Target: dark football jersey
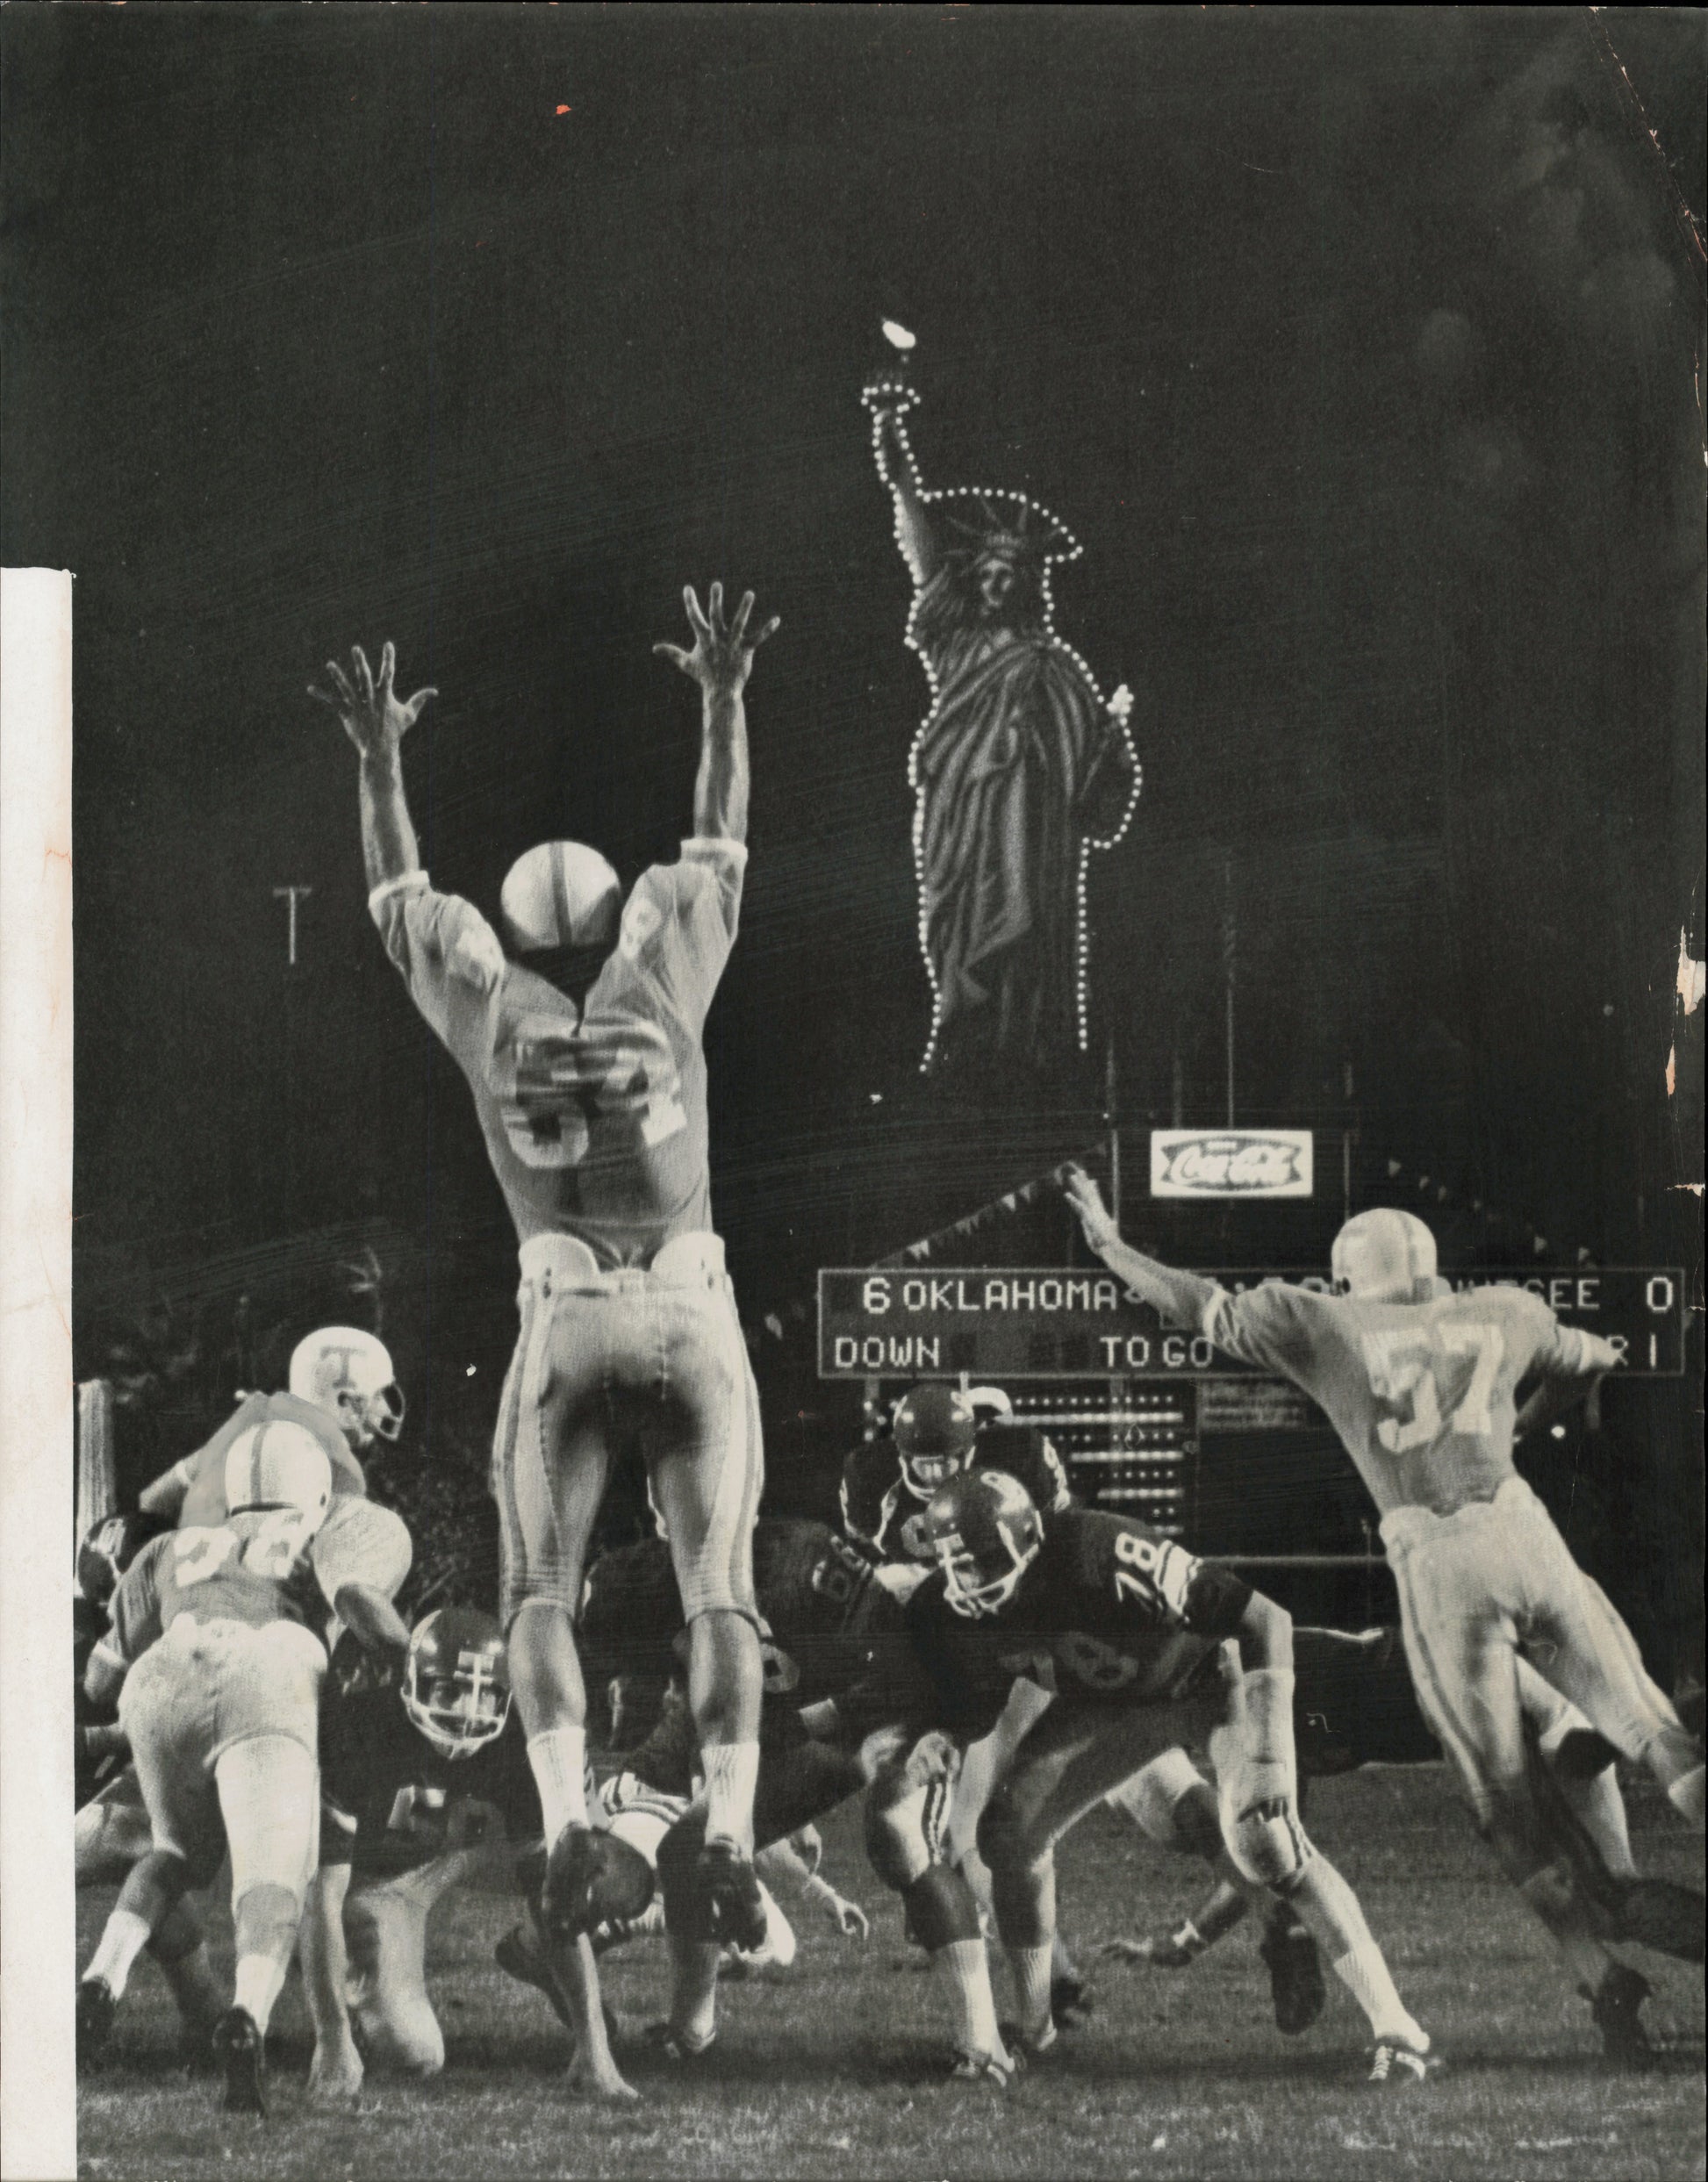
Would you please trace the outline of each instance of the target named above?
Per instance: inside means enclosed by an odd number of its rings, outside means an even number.
[[[468,901],[433,891],[422,872],[376,892],[370,903],[387,950],[424,1016],[456,1059],[472,1091],[486,1149],[521,1241],[541,1233],[570,1233],[586,1242],[602,1266],[646,1265],[674,1235],[712,1229],[707,1161],[707,1072],[701,1044],[704,1022],[736,937],[746,851],[733,840],[689,840],[678,864],[651,866],[635,884],[623,912],[619,941],[581,1004],[506,956],[490,925]]]
[[[348,1696],[339,1691],[329,1676],[323,1690],[319,1725],[322,1798],[321,1863],[352,1863],[360,1872],[409,1870],[443,1852],[442,1822],[451,1802],[468,1798],[496,1807],[512,1841],[529,1841],[540,1836],[542,1822],[520,1716],[513,1707],[500,1735],[463,1757],[452,1759],[432,1746],[412,1723],[397,1687],[364,1688]],[[401,1791],[424,1791],[440,1804],[434,1824],[419,1830],[391,1827],[391,1820]]]
[[[908,1483],[893,1439],[887,1438],[864,1443],[848,1456],[840,1484],[842,1518],[846,1535],[874,1559],[882,1561],[923,1558],[911,1525],[926,1504]],[[1073,1504],[1066,1470],[1052,1444],[1038,1428],[1018,1422],[986,1426],[977,1436],[970,1467],[1000,1470],[1015,1478],[1046,1517]]]
[[[187,1461],[191,1478],[176,1521],[181,1528],[216,1525],[224,1523],[227,1513],[225,1478],[226,1458],[233,1441],[246,1429],[275,1421],[295,1423],[311,1432],[327,1453],[332,1470],[333,1497],[365,1495],[365,1476],[335,1418],[324,1409],[286,1393],[249,1395],[207,1443]]]
[[[901,1611],[857,1552],[827,1526],[807,1519],[768,1518],[756,1525],[753,1550],[756,1596],[769,1633],[764,1640],[766,1695],[796,1708],[835,1695],[865,1672],[872,1645],[901,1631]],[[601,1682],[620,1674],[668,1675],[680,1663],[678,1640],[685,1626],[668,1545],[650,1539],[601,1557],[588,1575],[578,1621],[578,1637],[586,1678]]]
[[[1215,1672],[1219,1643],[1236,1633],[1252,1597],[1250,1587],[1229,1571],[1202,1562],[1173,1541],[1127,1518],[1071,1508],[1055,1518],[1008,1608],[1000,1616],[975,1619],[958,1614],[948,1604],[941,1573],[929,1576],[911,1597],[905,1612],[913,1655],[898,1676],[873,1676],[855,1693],[844,1712],[857,1728],[894,1718],[918,1730],[939,1726],[965,1741],[978,1740],[995,1725],[1015,1679],[1029,1677],[1066,1697],[1119,1707],[1164,1703],[1186,1696]]]

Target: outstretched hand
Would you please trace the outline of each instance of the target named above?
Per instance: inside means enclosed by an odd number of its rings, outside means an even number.
[[[1130,688],[1123,683],[1109,697],[1107,703],[1107,711],[1118,723],[1124,726],[1128,721],[1133,710],[1134,700]]]
[[[1080,1219],[1087,1244],[1096,1252],[1120,1240],[1119,1228],[1103,1201],[1095,1181],[1078,1165],[1068,1166],[1063,1183],[1064,1196]]]
[[[779,617],[774,615],[750,637],[747,626],[754,606],[754,593],[744,592],[732,622],[725,626],[721,583],[714,581],[709,588],[707,612],[702,612],[693,586],[685,586],[684,601],[695,642],[692,651],[662,642],[652,649],[699,684],[708,697],[739,695],[751,671],[755,651],[780,627]]]
[[[361,646],[353,647],[348,675],[333,659],[327,662],[327,673],[333,685],[331,691],[312,685],[309,693],[337,712],[344,729],[364,758],[392,754],[437,690],[428,685],[405,700],[398,700],[392,687],[396,664],[395,647],[389,640],[383,647],[378,678],[375,678]]]

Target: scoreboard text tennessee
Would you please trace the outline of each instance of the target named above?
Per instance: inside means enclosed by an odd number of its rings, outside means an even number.
[[[819,1274],[819,1374],[823,1378],[970,1376],[996,1380],[1243,1375],[1247,1368],[1222,1353],[1200,1332],[1164,1330],[1155,1311],[1109,1274],[1033,1267],[923,1270],[828,1269]],[[1675,1376],[1683,1370],[1684,1277],[1679,1268],[1595,1268],[1482,1272],[1453,1277],[1453,1287],[1520,1286],[1542,1297],[1564,1324],[1582,1326],[1611,1341],[1633,1376]],[[1327,1293],[1331,1285],[1320,1274],[1244,1269],[1209,1274],[1233,1293],[1275,1278]]]

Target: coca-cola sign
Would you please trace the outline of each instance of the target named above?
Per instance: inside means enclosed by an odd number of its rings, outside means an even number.
[[[1156,1197],[1310,1197],[1313,1190],[1312,1133],[1308,1130],[1157,1130],[1151,1132],[1151,1194]]]

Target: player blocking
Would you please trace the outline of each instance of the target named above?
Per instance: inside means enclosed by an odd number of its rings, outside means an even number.
[[[611,2056],[581,1903],[592,1844],[585,1791],[586,1699],[573,1631],[588,1547],[619,1439],[638,1442],[671,1548],[687,1627],[689,1692],[707,1786],[707,1827],[699,1873],[719,1935],[749,1948],[763,1944],[765,1913],[751,1858],[762,1669],[750,1545],[764,1475],[758,1402],[709,1201],[704,1022],[736,933],[744,869],[749,779],[743,686],[776,618],[750,632],[751,592],[726,623],[721,585],[711,585],[707,612],[685,591],[693,647],[655,646],[702,691],[702,734],[692,835],[677,863],[649,868],[623,902],[615,872],[585,843],[544,843],[520,858],[504,883],[501,914],[510,951],[470,903],[433,889],[422,867],[404,792],[399,746],[433,692],[398,700],[389,642],[376,680],[358,648],[348,675],[330,662],[331,703],[359,753],[362,828],[371,915],[419,1008],[462,1068],[520,1245],[520,1336],[502,1396],[492,1474],[501,1531],[503,1617],[511,1678],[541,1798],[549,1855],[541,1906],[575,2006],[578,2082],[608,2097],[631,2096]]]

